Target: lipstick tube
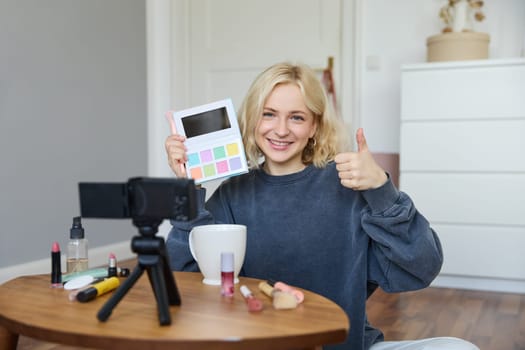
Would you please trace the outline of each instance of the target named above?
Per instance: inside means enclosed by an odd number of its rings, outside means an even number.
[[[61,263],[61,256],[60,247],[58,242],[54,242],[52,246],[51,255],[51,288],[63,288],[62,282]]]
[[[116,277],[117,275],[117,264],[115,255],[112,253],[110,253],[109,258],[107,276],[110,277]]]

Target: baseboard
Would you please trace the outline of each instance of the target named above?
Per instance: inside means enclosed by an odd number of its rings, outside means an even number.
[[[433,287],[450,288],[470,290],[490,291],[497,292],[512,293],[525,294],[525,280],[517,280],[493,278],[464,276],[448,275],[439,275],[433,282],[431,285]]]
[[[92,267],[107,265],[109,253],[114,253],[118,260],[126,260],[135,257],[135,255],[131,250],[130,241],[127,241],[90,249],[89,252],[89,266]],[[0,269],[0,284],[16,277],[26,275],[50,273],[50,269],[51,263],[50,258],[46,258],[17,265],[10,266]],[[62,264],[63,272],[65,272],[65,255],[62,251]]]

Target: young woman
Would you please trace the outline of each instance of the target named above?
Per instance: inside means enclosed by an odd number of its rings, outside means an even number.
[[[376,163],[368,149],[363,130],[359,129],[356,135],[358,149],[354,152],[346,151],[346,139],[344,128],[331,110],[325,93],[315,73],[307,66],[283,63],[272,66],[260,74],[252,84],[240,109],[239,121],[248,160],[251,165],[251,172],[225,180],[204,204],[205,189],[199,190],[199,216],[191,222],[175,222],[166,242],[174,270],[199,271],[188,249],[188,233],[196,225],[219,223],[245,224],[248,230],[246,254],[242,274],[254,278],[279,280],[319,293],[338,303],[347,313],[351,322],[350,333],[345,343],[333,347],[358,350],[390,345],[395,349],[405,349],[406,343],[384,342],[381,332],[368,324],[365,309],[367,297],[379,286],[388,293],[419,289],[428,286],[440,270],[443,258],[440,242],[428,222],[417,210],[409,197],[395,188],[385,171]],[[178,177],[185,176],[181,166],[187,159],[182,135],[171,135],[165,144],[170,166]],[[439,344],[439,349],[477,349],[474,345],[456,338],[438,338],[408,343],[416,349],[431,349],[425,345]]]

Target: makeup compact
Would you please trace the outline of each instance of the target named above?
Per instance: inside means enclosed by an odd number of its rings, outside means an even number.
[[[175,122],[177,132],[186,137],[187,156],[186,169],[188,178],[194,179],[197,184],[216,179],[246,173],[248,168],[241,135],[231,98],[218,101],[179,111],[170,112]]]
[[[90,275],[83,275],[74,278],[68,281],[64,284],[64,289],[69,290],[73,290],[82,288],[91,284],[95,281],[94,277]]]

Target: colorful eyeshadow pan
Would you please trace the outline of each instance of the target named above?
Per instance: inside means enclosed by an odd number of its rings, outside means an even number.
[[[187,165],[190,176],[196,180],[201,180],[219,175],[223,175],[243,168],[243,164],[240,155],[240,144],[236,143],[229,143],[227,144],[201,150],[197,153],[192,153],[188,155],[188,160]]]
[[[231,143],[227,145],[226,146],[228,155],[231,156],[240,154],[239,153],[239,148],[237,143]]]
[[[197,184],[207,181],[248,172],[248,168],[236,115],[231,98],[175,112],[171,112],[176,125],[176,130],[186,137],[185,145],[187,149],[187,156],[186,169],[188,174]]]

